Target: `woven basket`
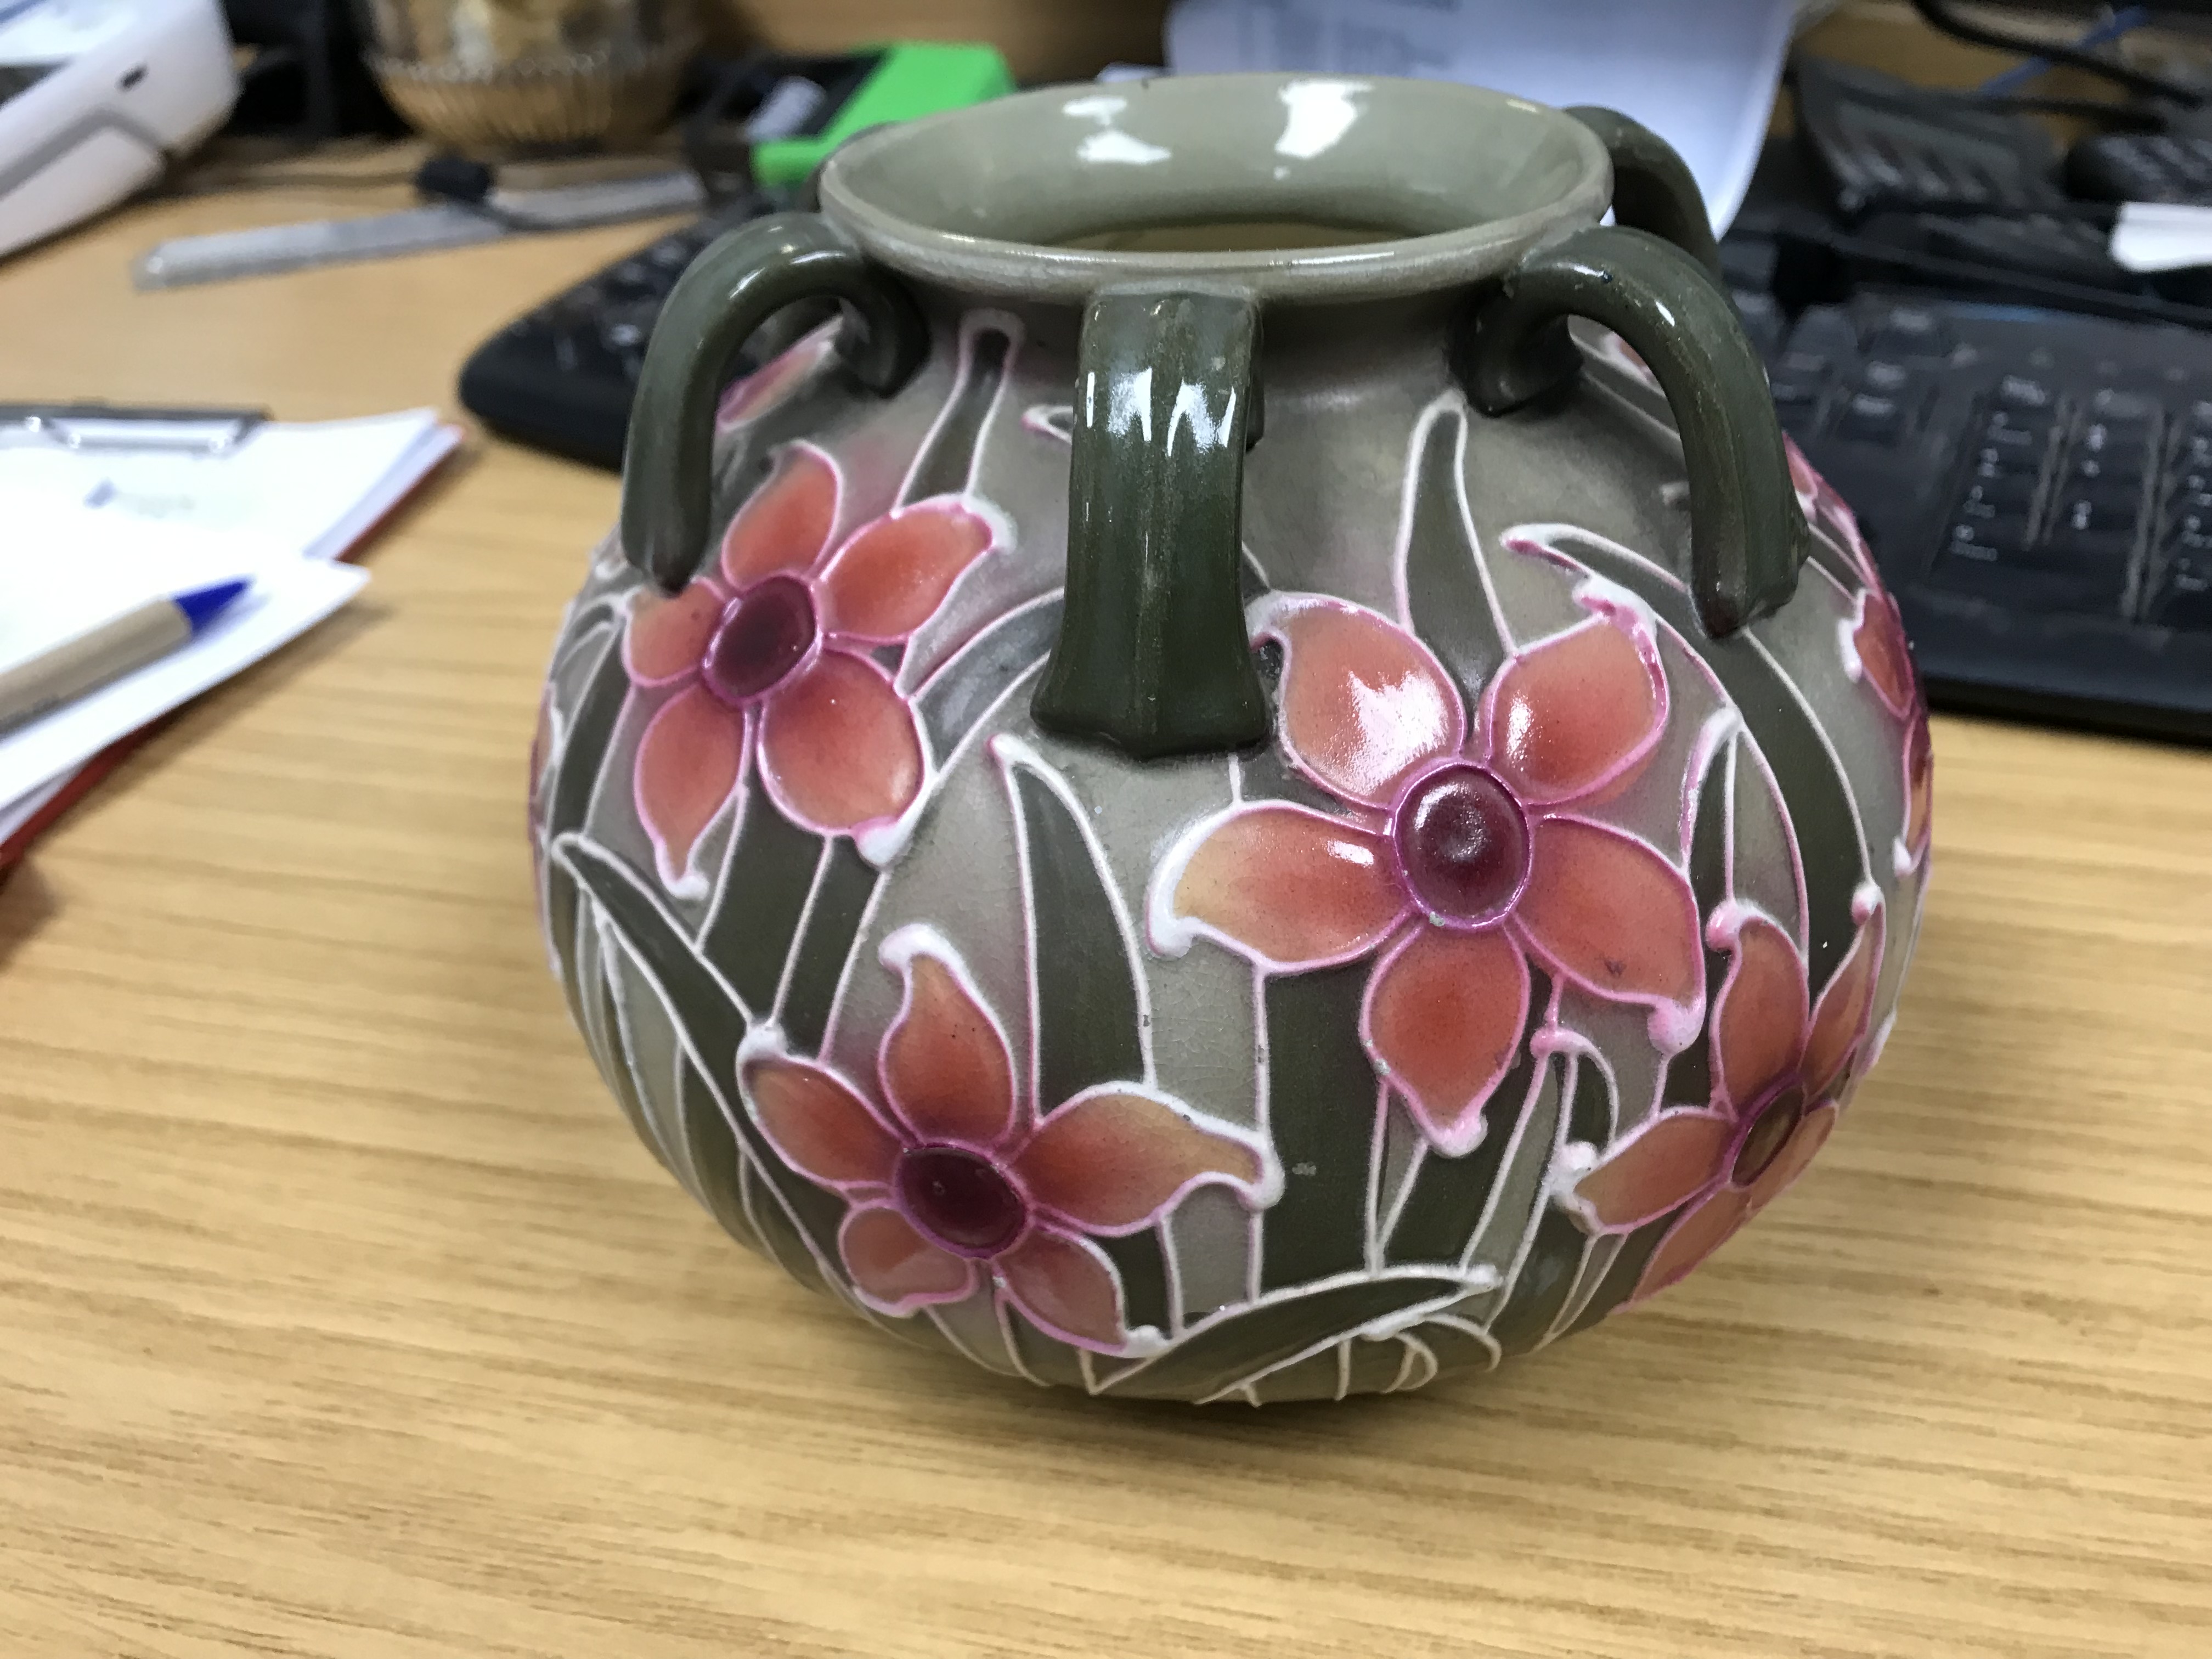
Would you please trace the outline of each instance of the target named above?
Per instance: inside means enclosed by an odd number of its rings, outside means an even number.
[[[423,63],[371,53],[367,60],[389,100],[410,125],[432,140],[465,151],[597,142],[619,144],[647,137],[661,126],[676,100],[685,67],[698,46],[697,38],[688,35],[653,46],[518,61],[489,70]]]

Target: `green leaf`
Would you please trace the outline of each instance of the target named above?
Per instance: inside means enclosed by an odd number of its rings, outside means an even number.
[[[1207,1320],[1162,1353],[1141,1361],[1112,1376],[1100,1393],[1131,1397],[1205,1400],[1233,1389],[1245,1379],[1273,1368],[1334,1337],[1349,1336],[1378,1322],[1464,1296],[1469,1286],[1459,1278],[1423,1273],[1400,1273],[1279,1292]]]
[[[1831,978],[1856,938],[1857,926],[1851,915],[1852,895],[1866,874],[1858,842],[1858,823],[1845,779],[1823,734],[1786,676],[1747,629],[1718,641],[1708,637],[1684,588],[1639,556],[1594,538],[1565,533],[1558,538],[1560,551],[1642,598],[1713,671],[1756,741],[1780,788],[1802,854],[1807,887],[1810,982],[1820,986]]]
[[[1455,678],[1472,707],[1509,652],[1485,582],[1480,553],[1473,540],[1464,507],[1462,448],[1468,417],[1463,410],[1440,414],[1429,421],[1415,464],[1417,473],[1402,560],[1409,623]]]
[[[968,360],[955,393],[915,463],[902,500],[912,501],[964,491],[974,466],[974,456],[1007,368],[1012,344],[1006,332],[995,329],[979,329],[973,335]]]
[[[1577,1285],[1592,1244],[1591,1237],[1563,1210],[1540,1197],[1544,1208],[1527,1257],[1516,1273],[1506,1303],[1490,1322],[1488,1331],[1506,1355],[1518,1354],[1537,1348],[1550,1333]],[[1576,1060],[1563,1139],[1601,1146],[1610,1138],[1614,1113],[1611,1085],[1602,1067],[1589,1059]]]
[[[1395,1263],[1457,1262],[1471,1244],[1492,1193],[1504,1175],[1504,1161],[1513,1143],[1516,1126],[1528,1105],[1539,1064],[1528,1040],[1546,1019],[1552,994],[1547,975],[1530,963],[1530,1001],[1516,1060],[1484,1106],[1485,1130],[1482,1140],[1465,1156],[1449,1159],[1428,1148],[1386,1246],[1387,1258]],[[1548,1161],[1548,1142],[1541,1153]]]
[[[1007,785],[1021,827],[1019,846],[1030,924],[1031,993],[1035,1004],[1036,1107],[1045,1115],[1085,1089],[1110,1082],[1141,1080],[1146,1074],[1142,982],[1126,919],[1115,901],[1110,872],[1085,829],[1065,783],[1028,752],[1010,750],[1006,762]],[[1168,1279],[1158,1235],[1147,1231],[1097,1241],[1113,1261],[1121,1280],[1127,1317],[1132,1327],[1164,1328],[1170,1319]]]
[[[1286,1178],[1283,1196],[1264,1216],[1261,1284],[1267,1288],[1307,1284],[1365,1266],[1367,1191],[1378,1089],[1373,1066],[1359,1036],[1359,1010],[1371,963],[1363,960],[1305,974],[1278,976],[1267,981],[1264,1002],[1268,1058],[1269,1127]]]
[[[1046,659],[1059,635],[1062,605],[1056,594],[1025,604],[996,620],[962,647],[958,653],[930,676],[915,696],[915,713],[929,740],[932,754],[943,763],[1012,684]]]
[[[839,837],[830,843],[827,865],[822,870],[807,921],[792,946],[795,953],[780,1018],[787,1043],[795,1053],[818,1054],[837,988],[855,944],[866,908],[882,877],[857,852],[851,842]]]
[[[719,878],[713,908],[702,933],[701,952],[720,967],[745,1007],[765,1013],[775,1000],[824,848],[823,838],[792,823],[775,810],[764,788],[752,787]]]
[[[544,833],[548,849],[547,888],[547,924],[573,1019],[580,1030],[585,1024],[577,983],[577,895],[571,874],[550,856],[550,848],[562,836],[583,827],[611,736],[629,693],[629,679],[621,651],[621,629],[611,630],[598,663],[569,724],[548,803]]]
[[[1699,917],[1710,919],[1728,896],[1728,792],[1732,787],[1735,746],[1733,739],[1715,750],[1697,793],[1687,868]],[[1705,1021],[1691,1043],[1669,1060],[1662,1097],[1668,1103],[1703,1103],[1711,1096],[1711,1021]],[[1704,945],[1708,1008],[1717,996],[1729,964],[1729,957]],[[1606,1136],[1585,1137],[1601,1146]]]
[[[690,1059],[724,1109],[726,1122],[753,1160],[757,1174],[770,1187],[823,1259],[837,1260],[836,1231],[846,1207],[842,1200],[790,1171],[735,1102],[737,1052],[748,1030],[744,1015],[726,981],[701,957],[652,890],[626,864],[580,835],[568,835],[554,844],[553,856],[569,869],[619,932],[639,970],[661,997]]]

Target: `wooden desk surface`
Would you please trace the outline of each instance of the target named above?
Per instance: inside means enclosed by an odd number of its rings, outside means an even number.
[[[1686,1287],[1498,1376],[1341,1407],[1115,1407],[1010,1383],[891,1344],[730,1243],[635,1145],[568,1026],[532,927],[521,789],[538,675],[559,608],[617,501],[611,478],[483,441],[374,549],[372,587],[337,621],[193,708],[71,817],[0,893],[0,1651],[11,1656],[1392,1656],[2204,1657],[2212,1641],[2212,755],[1939,720],[1936,884],[1895,1041],[1844,1130],[1805,1184]],[[639,228],[167,295],[133,295],[125,259],[159,235],[372,201],[258,195],[142,210],[0,270],[0,394],[264,402],[294,418],[447,403],[464,350],[514,312],[644,237]]]

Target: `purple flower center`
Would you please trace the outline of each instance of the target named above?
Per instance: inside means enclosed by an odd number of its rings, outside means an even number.
[[[812,597],[806,583],[789,575],[774,575],[755,584],[729,601],[709,641],[702,665],[704,685],[719,699],[735,707],[756,700],[782,684],[811,653],[818,630]]]
[[[965,1149],[944,1145],[910,1148],[901,1155],[894,1176],[896,1193],[908,1218],[939,1243],[957,1253],[972,1256],[990,1256],[1011,1243],[1028,1223],[1028,1207],[1022,1195],[990,1161]]]
[[[1416,902],[1434,920],[1449,927],[1475,927],[1495,921],[1510,909],[1525,884],[1531,866],[1531,837],[1525,811],[1506,787],[1488,770],[1464,761],[1442,764],[1413,783],[1396,809],[1391,831],[1398,864]]]
[[[1767,1170],[1786,1146],[1805,1115],[1804,1090],[1793,1086],[1778,1094],[1759,1114],[1738,1150],[1730,1179],[1738,1187],[1749,1186]]]

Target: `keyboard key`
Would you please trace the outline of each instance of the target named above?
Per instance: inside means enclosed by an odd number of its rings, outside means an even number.
[[[1917,307],[1894,307],[1875,320],[1869,341],[1869,350],[1880,356],[1894,359],[1942,359],[1948,356],[1950,346],[1949,332],[1940,318],[1932,312]]]
[[[1959,516],[1986,520],[2002,512],[2026,514],[2033,501],[2038,481],[2033,475],[2010,471],[1984,478],[1978,477],[1970,483],[1960,503]]]
[[[1891,443],[1902,435],[1905,424],[1904,411],[1895,398],[1869,393],[1858,393],[1846,401],[1838,422],[1838,435],[1863,441]]]
[[[2084,426],[2077,441],[2077,453],[2094,457],[2133,456],[2147,463],[2150,452],[2151,426],[2148,422],[2126,422],[2096,419]]]
[[[1984,563],[1947,554],[1936,561],[1927,579],[1929,585],[2014,609],[2035,612],[2117,617],[2124,583],[2124,571],[2118,580],[2103,574],[2054,573],[2021,568],[2009,564]]]
[[[2149,469],[2149,454],[2146,448],[2132,447],[2094,451],[2077,448],[2069,471],[2069,480],[2086,483],[2136,486]]]
[[[2056,524],[2041,545],[2029,550],[2027,562],[2034,568],[2081,568],[2088,570],[2118,569],[2123,576],[2136,541],[2134,530],[2077,526],[2069,521]]]
[[[2107,485],[2100,487],[2072,488],[2061,492],[2053,518],[2053,529],[2063,526],[2075,532],[2124,532],[2132,537],[2142,505],[2140,488],[2131,487],[2123,489]]]
[[[1972,455],[1978,471],[2023,473],[2032,477],[2040,472],[2050,449],[2050,434],[2014,428],[1992,428],[1983,434]]]
[[[2204,538],[2205,545],[2212,547],[2212,496],[2198,495],[2179,498],[2167,505],[2164,538],[2165,545],[2176,547],[2190,544],[2193,538]]]
[[[2093,421],[2119,426],[2134,426],[2147,428],[2154,422],[2160,411],[2160,405],[2155,399],[2142,394],[2107,388],[2097,393],[2092,400],[2090,414]]]
[[[1830,361],[1856,357],[1858,350],[1857,331],[1849,317],[1841,311],[1816,307],[1802,313],[1790,339],[1790,354],[1817,361],[1816,373],[1826,373]]]
[[[2148,609],[2148,620],[2163,626],[2191,629],[2212,629],[2212,553],[2199,553],[2170,559]]]
[[[2055,408],[2057,395],[2047,384],[2020,376],[2008,374],[2000,380],[1995,396],[1997,403],[2006,408],[2021,410],[2047,410]]]
[[[2012,562],[2021,558],[2029,544],[2029,525],[2025,514],[2010,514],[1980,520],[1966,517],[1954,521],[1949,530],[1945,556],[1982,564]]]
[[[1772,357],[1782,348],[1788,321],[1771,295],[1759,293],[1732,294],[1742,325],[1755,349],[1764,358]]]

